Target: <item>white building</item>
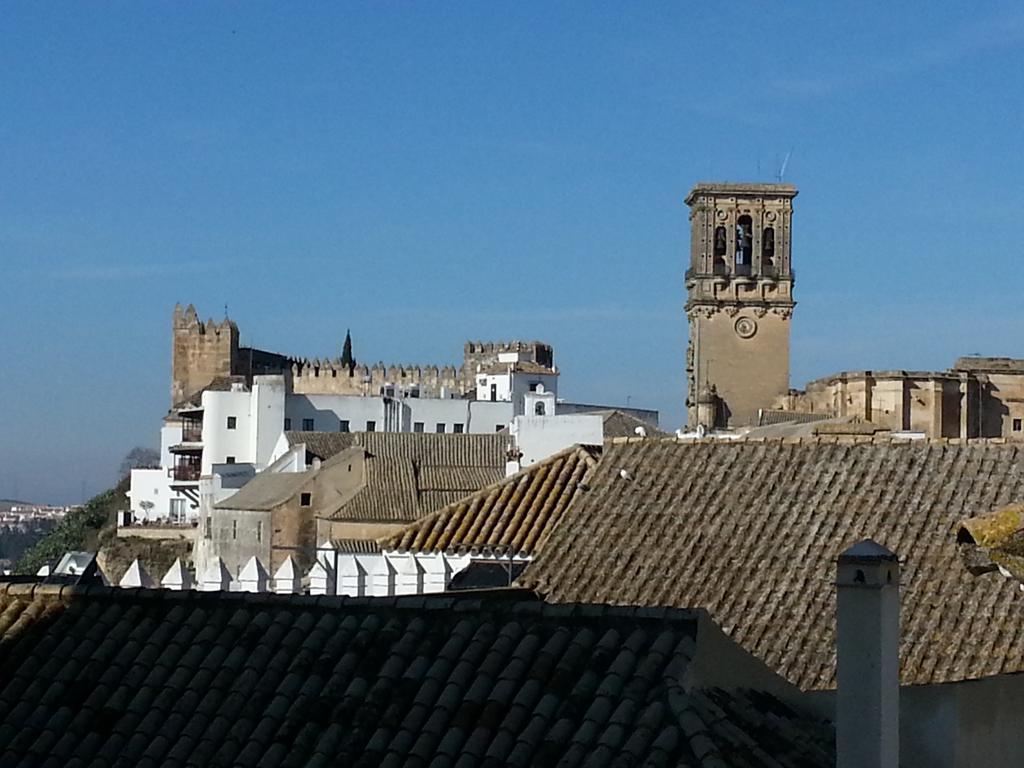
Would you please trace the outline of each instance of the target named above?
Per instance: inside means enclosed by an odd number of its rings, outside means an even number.
[[[557,400],[558,372],[523,358],[522,353],[500,353],[496,365],[477,373],[477,400],[453,397],[421,398],[417,389],[386,384],[376,396],[312,394],[293,394],[282,375],[254,376],[250,387],[241,376],[222,379],[168,417],[161,431],[161,468],[132,470],[129,511],[118,520],[122,528],[141,526],[194,526],[199,515],[200,479],[212,477],[216,465],[250,465],[248,472],[261,472],[279,457],[275,452],[285,432],[416,432],[485,434],[510,428],[520,447],[521,458],[509,466],[513,472],[571,444],[598,444],[601,439],[600,418],[571,416],[545,422],[563,409],[572,413],[601,410],[603,406],[572,405]]]

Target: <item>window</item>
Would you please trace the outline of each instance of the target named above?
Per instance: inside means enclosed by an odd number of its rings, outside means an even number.
[[[534,411],[535,415],[540,416],[546,415],[546,411],[544,402],[540,401],[535,404]]]
[[[227,420],[227,430],[235,430],[237,425],[237,418],[234,416],[228,416],[226,422]]]
[[[286,431],[290,431],[291,429],[291,419],[287,417],[285,417],[284,422],[284,430]]]
[[[311,493],[307,492],[300,493],[300,506],[305,507],[311,506]]]
[[[493,382],[490,386],[490,399],[492,402],[497,401],[497,384]]]
[[[236,456],[227,456],[226,459],[226,463],[229,464],[235,464],[236,460]]]
[[[212,539],[212,519],[208,514],[204,519],[204,539]]]
[[[531,382],[529,385],[529,391],[531,392],[535,392],[538,390],[539,382]]]
[[[1018,432],[1022,431],[1022,426],[1024,426],[1024,423],[1021,418],[1014,418],[1012,424],[1012,428],[1014,432]]]
[[[258,521],[257,524],[256,534],[256,538],[257,542],[262,542],[262,521]]]
[[[170,500],[170,509],[169,513],[171,523],[181,523],[185,522],[186,511],[185,506],[185,499],[177,498]]]
[[[735,264],[739,267],[749,267],[752,262],[752,221],[750,216],[745,215],[738,218],[736,228],[736,239]]]
[[[350,425],[349,420],[340,420],[339,429],[340,432],[347,433],[350,431]]]
[[[464,431],[464,424],[460,423],[453,423],[453,432],[456,434],[462,434]]]
[[[504,425],[500,424],[496,424],[498,425],[495,425],[495,432],[500,432],[504,429]]]
[[[232,523],[232,538],[233,540],[237,539],[237,520],[233,520]]]
[[[376,422],[372,420],[368,420],[366,423],[366,432],[375,432]]]
[[[715,231],[713,256],[718,257],[724,257],[727,249],[727,245],[726,230],[724,226],[718,226]]]
[[[440,422],[436,424],[436,433],[445,433],[445,424]]]
[[[774,227],[766,227],[763,232],[762,245],[762,263],[766,266],[770,266],[774,264],[775,241]]]
[[[315,431],[315,424],[314,419],[310,418],[304,418],[302,421],[302,431]]]
[[[424,433],[424,422],[415,422],[413,426],[413,431],[417,433]]]

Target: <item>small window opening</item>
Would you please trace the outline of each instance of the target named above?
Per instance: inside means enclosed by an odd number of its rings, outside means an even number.
[[[256,538],[257,542],[262,542],[262,521],[258,521],[257,524],[256,534]]]
[[[368,420],[366,423],[366,432],[375,432],[376,422],[372,420]]]
[[[310,418],[304,418],[302,421],[302,427],[303,431],[315,431],[315,423],[314,419]]]
[[[212,519],[209,515],[204,518],[204,539],[212,539]]]
[[[436,423],[436,430],[435,428],[436,433],[445,433],[445,425],[446,424],[438,422],[440,423]]]
[[[752,221],[750,215],[743,215],[737,220],[736,231],[736,240],[735,261],[736,267],[749,267],[752,262]]]
[[[493,382],[490,386],[490,399],[492,402],[497,401],[497,384]]]
[[[413,426],[413,431],[416,433],[420,433],[424,432],[424,422],[415,422]]]
[[[715,231],[713,256],[718,257],[723,257],[726,255],[727,245],[726,228],[723,226],[718,226]]]
[[[307,492],[300,493],[300,506],[305,507],[311,506],[311,493]]]
[[[284,422],[284,430],[286,431],[290,431],[292,427],[291,423],[291,419],[287,417],[285,417]]]
[[[237,425],[237,418],[234,416],[228,416],[226,422],[227,420],[227,430],[235,430]]]
[[[237,520],[233,520],[232,523],[232,538],[233,540],[237,539]]]
[[[775,235],[773,227],[766,227],[763,232],[762,245],[762,263],[766,266],[773,266],[775,253]]]
[[[535,415],[542,416],[546,415],[546,410],[544,402],[537,402],[535,405]]]
[[[1015,432],[1021,432],[1023,426],[1024,428],[1024,423],[1021,418],[1014,418],[1012,424],[1012,430]]]
[[[226,463],[229,464],[235,464],[236,462],[236,457],[234,456],[227,456],[226,459]]]
[[[340,420],[339,427],[339,431],[347,434],[350,430],[350,425],[349,420]]]
[[[460,423],[453,423],[453,432],[456,434],[462,434],[464,431],[464,424]]]

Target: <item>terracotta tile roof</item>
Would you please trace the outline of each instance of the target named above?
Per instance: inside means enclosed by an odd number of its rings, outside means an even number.
[[[660,437],[667,436],[667,433],[632,415],[613,409],[614,410],[595,411],[594,414],[602,416],[603,422],[603,434],[606,439],[616,437],[632,437],[636,435],[636,429],[641,426],[646,432],[648,437]]]
[[[235,493],[214,505],[218,509],[265,511],[270,510],[291,499],[316,473],[312,471],[304,472],[262,472],[255,475]]]
[[[376,600],[143,590],[54,588],[2,585],[0,589],[0,764],[308,766],[475,766],[614,765],[823,767],[834,765],[831,728],[803,717],[767,692],[692,686],[689,662],[711,635],[701,612],[636,610],[591,606],[548,606],[515,592]]]
[[[844,548],[868,536],[904,557],[902,603],[901,674],[904,684],[926,684],[1024,672],[1024,602],[1016,581],[992,572],[974,575],[962,565],[956,540],[957,522],[1024,497],[1024,447],[998,441],[975,443],[821,438],[767,442],[716,442],[638,441],[608,445],[590,484],[518,582],[555,600],[702,607],[741,645],[802,689],[834,688],[834,559]]]
[[[307,461],[313,458],[326,460],[346,449],[356,445],[356,439],[360,433],[327,432],[307,431],[286,431],[285,435],[289,445],[294,446],[302,443],[306,444]]]
[[[504,477],[508,437],[494,434],[359,433],[355,433],[356,445],[366,449],[366,485],[344,504],[332,510],[325,510],[321,516],[334,520],[388,522],[411,522],[441,507],[454,502]]]
[[[463,551],[496,550],[531,556],[539,551],[596,464],[600,448],[575,446],[536,463],[514,475],[482,489],[426,516],[381,544],[386,548],[417,551]]]
[[[345,538],[346,539],[334,539],[330,540],[331,547],[337,552],[345,554],[375,554],[381,552],[382,550],[379,544],[373,540]]]
[[[768,409],[764,409],[759,412],[757,426],[767,426],[779,424],[801,423],[799,424],[821,421],[831,418],[829,414],[825,413],[817,413],[786,410]]]

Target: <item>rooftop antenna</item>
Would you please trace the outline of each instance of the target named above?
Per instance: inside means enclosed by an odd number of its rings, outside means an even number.
[[[784,179],[784,175],[793,150],[788,150],[776,176],[778,183],[782,183]]]
[[[229,303],[225,302],[224,307],[224,317],[226,321],[229,317],[228,312],[228,304]]]

